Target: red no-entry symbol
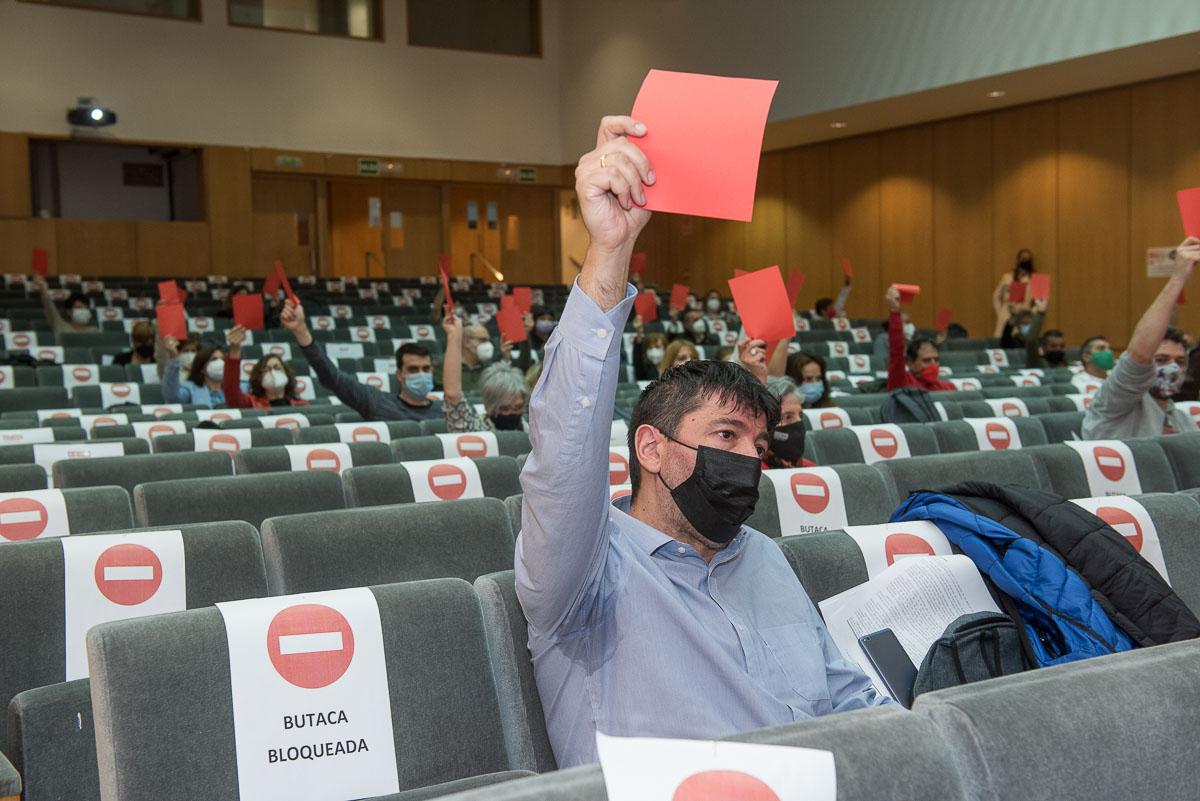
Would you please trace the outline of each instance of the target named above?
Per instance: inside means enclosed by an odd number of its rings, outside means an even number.
[[[217,434],[212,436],[209,442],[209,451],[225,452],[231,457],[240,450],[240,444],[237,438],[230,434]]]
[[[487,442],[481,437],[473,435],[463,435],[458,438],[456,442],[456,448],[459,455],[466,457],[481,457],[486,456],[487,450]]]
[[[1119,481],[1124,477],[1126,470],[1125,460],[1121,453],[1107,446],[1096,446],[1093,451],[1094,459],[1101,474],[1111,481]]]
[[[97,588],[111,602],[125,606],[134,606],[144,603],[155,595],[161,585],[163,577],[162,565],[157,555],[150,549],[138,544],[127,543],[113,546],[104,551],[97,560],[94,571]]]
[[[896,436],[889,431],[882,429],[876,429],[871,431],[870,440],[873,447],[878,454],[885,459],[890,459],[897,455],[899,448],[899,444]]]
[[[695,774],[684,780],[678,787],[672,797],[672,801],[780,801],[779,797],[766,783],[751,775],[740,771],[714,770]]]
[[[308,471],[328,471],[339,472],[341,468],[340,458],[334,451],[323,448],[316,448],[309,452],[307,456],[306,461]]]
[[[1135,516],[1126,510],[1116,507],[1106,507],[1096,509],[1096,515],[1128,540],[1133,547],[1140,553],[1142,549],[1144,538],[1144,533]]]
[[[628,482],[629,478],[629,463],[627,458],[620,453],[615,451],[610,451],[609,468],[610,482],[610,486],[622,485]]]
[[[836,412],[822,412],[820,415],[820,426],[822,430],[843,428],[844,424],[842,419]]]
[[[791,488],[793,497],[798,506],[809,514],[820,514],[828,508],[831,496],[828,484],[820,475],[812,473],[795,473],[791,479]]]
[[[985,433],[988,441],[994,449],[1000,450],[1004,450],[1009,448],[1011,444],[1011,436],[1009,430],[1000,423],[990,422],[985,425]]]
[[[465,493],[467,485],[467,478],[465,473],[459,466],[452,464],[443,463],[431,466],[428,472],[428,484],[432,492],[441,500],[455,500],[461,497]]]
[[[269,624],[267,635],[268,657],[279,675],[292,685],[307,689],[318,689],[328,686],[342,677],[352,662],[354,651],[354,635],[349,623],[341,613],[327,606],[316,604],[300,604],[280,611]]]
[[[932,546],[924,539],[915,535],[907,533],[893,533],[886,538],[884,545],[887,564],[892,565],[896,559],[914,556],[934,556],[935,552]]]
[[[365,426],[356,428],[352,431],[351,438],[353,442],[365,442],[369,441],[378,442],[383,441],[377,429]]]
[[[44,532],[48,523],[47,509],[38,501],[28,498],[10,498],[0,502],[0,539],[11,541],[19,541],[35,539]]]

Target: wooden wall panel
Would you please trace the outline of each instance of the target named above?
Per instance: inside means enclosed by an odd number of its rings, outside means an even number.
[[[132,221],[109,220],[58,219],[56,223],[58,273],[76,273],[87,276],[138,276],[136,223]]]
[[[1135,322],[1161,289],[1166,280],[1146,277],[1145,252],[1148,247],[1175,245],[1182,239],[1182,229],[1175,199],[1176,189],[1200,185],[1200,106],[1195,102],[1200,95],[1200,74],[1191,74],[1132,88],[1131,129],[1131,218],[1129,251],[1131,324]],[[1177,322],[1194,333],[1200,328],[1200,282],[1193,281],[1189,292],[1197,297],[1179,309]]]
[[[435,185],[385,181],[383,198],[385,222],[389,212],[398,211],[403,214],[404,231],[402,241],[389,230],[385,233],[385,254],[388,276],[415,277],[432,274],[437,264],[437,258],[442,252],[442,227],[441,188]]]
[[[1033,251],[1035,268],[1052,276],[1057,276],[1058,242],[1057,108],[1055,103],[1043,103],[999,112],[993,115],[994,134],[993,145],[994,181],[992,279],[996,283],[1003,274],[1013,269],[1017,251],[1025,247]],[[1062,295],[1053,284],[1045,328],[1059,326],[1058,310]]]
[[[558,245],[556,191],[549,187],[505,186],[500,189],[499,206],[499,225],[502,242],[500,266],[509,284],[556,283],[559,277],[557,251]],[[516,215],[519,222],[519,235],[516,249],[510,249],[504,240],[507,216]]]
[[[881,202],[880,237],[881,281],[874,287],[859,285],[878,294],[892,283],[910,283],[920,285],[923,291],[907,309],[914,321],[920,326],[933,327],[936,313],[933,285],[933,130],[931,126],[915,126],[881,134],[880,140],[880,198]]]
[[[819,144],[788,151],[784,155],[783,169],[785,178],[786,200],[785,210],[786,260],[789,266],[798,267],[806,272],[806,281],[797,305],[803,309],[811,309],[818,297],[833,297],[841,283],[840,257],[834,257],[831,237],[832,221],[829,144]]]
[[[32,212],[31,181],[29,155],[29,141],[27,135],[16,133],[0,133],[0,218],[7,217],[21,218],[31,216]]]
[[[854,270],[854,289],[848,311],[850,317],[882,317],[884,309],[880,255],[880,136],[872,135],[833,142],[829,145],[832,216],[832,248],[838,264],[843,256],[850,257]],[[832,282],[830,298],[837,289],[836,282]]]
[[[803,269],[788,262],[786,239],[786,203],[784,153],[765,153],[760,160],[752,223],[742,225],[745,244],[745,269],[752,270],[779,264],[785,278],[790,268]]]
[[[205,147],[202,156],[206,213],[210,234],[212,272],[217,274],[238,275],[258,275],[254,267],[253,209],[250,161],[250,151],[244,148],[224,147]]]
[[[650,221],[640,234],[634,251],[646,253],[647,266],[643,281],[666,289],[676,282],[688,284],[690,278],[681,262],[674,257],[674,244],[672,236],[672,219],[674,215],[660,213],[653,214]],[[576,242],[570,254],[581,261],[587,247],[581,250]],[[570,228],[575,229],[576,221],[571,219]],[[573,237],[577,234],[573,229],[567,236]],[[573,208],[569,214],[574,214]]]
[[[327,173],[326,154],[316,152],[279,150],[264,148],[255,148],[250,151],[250,165],[252,170],[263,172],[287,173],[319,175]],[[289,160],[298,160],[298,163],[293,163]]]
[[[1130,90],[1122,89],[1070,98],[1059,102],[1059,216],[1059,292],[1070,301],[1059,305],[1061,325],[1075,343],[1093,332],[1110,336],[1115,344],[1127,342],[1131,326],[1129,292],[1131,283],[1130,254]]]
[[[49,274],[56,274],[60,272],[58,266],[56,221],[51,219],[28,218],[30,219],[0,219],[0,276],[4,273],[20,273],[27,274],[31,271],[32,251],[35,247],[47,250],[49,254]]]
[[[933,166],[934,196],[933,216],[934,244],[933,288],[934,308],[949,307],[954,313],[954,318],[976,336],[989,336],[995,324],[989,296],[995,285],[990,267],[992,250],[992,129],[990,116],[980,115],[938,123],[933,126],[934,153]]]
[[[317,179],[306,177],[289,177],[255,174],[252,179],[252,196],[254,251],[254,268],[263,275],[277,259],[281,261],[290,276],[314,274],[317,243]]]
[[[209,274],[210,260],[210,237],[208,224],[200,222],[170,222],[142,221],[136,223],[137,273],[143,276],[201,277]]]

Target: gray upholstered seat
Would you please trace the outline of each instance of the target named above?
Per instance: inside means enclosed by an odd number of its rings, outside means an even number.
[[[0,798],[16,798],[21,794],[22,788],[21,778],[18,772],[11,764],[4,754],[0,752]]]
[[[1070,446],[1059,444],[1027,449],[1023,451],[1035,459],[1039,472],[1039,478],[1045,487],[1066,498],[1078,498],[1089,497],[1094,494],[1090,489],[1081,455]],[[1179,489],[1171,464],[1156,438],[1155,439],[1129,440],[1125,443],[1129,448],[1134,460],[1143,493],[1173,492]]]
[[[900,503],[913,492],[919,490],[936,490],[965,481],[982,481],[1001,485],[1010,484],[1033,488],[1046,488],[1032,458],[1023,449],[966,453],[947,454],[909,458],[877,463],[874,467],[881,474],[890,494]]]
[[[1188,493],[1156,493],[1133,496],[1146,510],[1156,530],[1172,588],[1194,613],[1200,615],[1200,528],[1200,509],[1195,505],[1200,498],[1190,497]]]
[[[54,441],[82,441],[88,438],[87,432],[80,428],[77,420],[72,419],[65,425],[48,425],[44,426],[51,432]],[[21,436],[21,426],[4,427],[0,434],[0,443],[10,442],[12,437]],[[36,421],[31,421],[28,427],[33,430],[37,425]],[[125,428],[117,426],[102,426],[99,430],[104,430],[108,428]],[[132,430],[127,436],[132,437]]]
[[[1034,798],[1079,801],[1095,799],[1161,799],[1181,801],[1195,799],[1196,719],[1194,697],[1200,682],[1200,642],[1190,641],[1131,651],[920,695],[914,706],[914,715],[931,721],[954,748],[956,762],[967,786],[975,789],[974,797],[1006,801],[1027,801]]]
[[[812,601],[816,604],[832,596],[868,581],[869,576],[861,550],[854,540],[841,529],[784,537],[776,541]]]
[[[131,494],[137,485],[145,482],[177,479],[228,476],[233,472],[232,462],[225,454],[212,452],[178,452],[67,460],[57,462],[53,467],[56,487],[67,488],[113,485],[122,487]]]
[[[299,417],[306,418],[310,426],[329,426],[333,424],[334,415],[316,413],[305,410],[287,411],[272,409],[269,414],[263,416],[270,418],[284,418],[279,420],[256,418],[242,418],[220,422],[220,428],[227,429],[250,428],[279,428],[291,431],[301,430],[299,425],[291,422],[292,418]]]
[[[216,609],[203,609],[97,626],[88,635],[96,726],[107,734],[97,744],[103,796],[128,801],[204,798],[213,801],[238,801],[238,787],[228,646],[222,614]],[[378,702],[379,714],[390,714],[401,791],[483,776],[483,782],[526,775],[510,772],[478,598],[469,584],[455,578],[371,587],[380,613],[389,697]],[[161,725],[163,709],[171,709],[172,720],[189,720],[192,725]],[[204,753],[202,764],[179,756]],[[454,791],[454,785],[438,789],[443,793]]]
[[[514,536],[502,502],[494,497],[444,502],[373,507],[268,518],[261,527],[271,595],[301,593],[426,579],[452,577],[472,581],[480,575],[507,568],[513,564]]]
[[[284,429],[272,429],[250,428],[251,447],[268,447],[292,444],[294,440],[292,431]],[[191,432],[184,434],[167,434],[156,437],[153,442],[155,453],[195,451],[195,443],[194,436]]]
[[[257,527],[267,518],[287,514],[343,509],[345,505],[341,481],[336,474],[325,471],[276,474],[262,474],[149,482],[137,485],[133,494],[135,518],[139,526],[158,526],[230,520],[243,520]]]
[[[422,435],[428,435],[440,433],[446,433],[448,429],[447,422],[443,417],[438,419],[424,420],[419,422]]]
[[[952,420],[930,424],[937,439],[940,452],[944,454],[971,452],[976,452],[980,450],[978,438],[972,425],[962,420]],[[1029,418],[1019,417],[1010,419],[1014,425],[1022,447],[1028,447],[1047,444],[1046,435],[1039,418]]]
[[[520,532],[523,500],[523,494],[510,495],[504,499],[505,507],[510,519],[514,536]]]
[[[410,475],[402,463],[350,468],[343,475],[347,505],[353,507],[388,505],[413,502],[414,498]],[[504,499],[521,491],[517,461],[510,456],[475,458],[475,466],[479,473],[482,491],[485,497]]]
[[[34,462],[35,445],[26,444],[24,445],[14,445],[0,446],[0,464],[22,464]],[[106,440],[102,443],[95,443],[106,447],[111,443],[121,444],[124,455],[149,453],[149,445],[143,440],[131,438],[125,439]],[[88,443],[81,443],[77,450],[81,453],[89,452],[90,448]],[[83,456],[75,456],[74,458],[90,458]]]
[[[862,464],[865,460],[858,436],[850,429],[832,429],[812,432],[807,435],[805,441],[805,456],[820,466],[829,466],[851,464]],[[935,435],[930,427],[925,424],[901,424],[900,429],[905,434],[911,456],[917,456],[935,454],[939,452]]]
[[[10,465],[0,465],[0,492],[13,492],[26,490],[43,489],[47,488],[47,477],[45,471],[40,465],[32,464],[12,464]]]
[[[432,435],[393,440],[392,445],[397,461],[416,461],[445,458],[445,452],[441,439]],[[528,435],[522,431],[499,431],[495,433],[499,455],[516,457],[530,452],[531,447]]]
[[[71,393],[73,404],[81,408],[103,408],[101,386],[76,386]],[[135,405],[162,403],[163,398],[160,384],[138,384],[138,400],[129,402]],[[114,408],[124,404],[115,404],[109,408]],[[133,383],[123,380],[118,383]]]
[[[897,499],[891,494],[875,467],[858,464],[844,464],[831,467],[842,483],[842,495],[847,525],[863,525],[886,522],[897,504]],[[785,526],[781,522],[780,503],[797,502],[794,498],[780,498],[772,481],[764,474],[759,483],[759,499],[751,516],[745,521],[745,525],[758,530],[773,538],[802,532],[795,530],[784,530]]]
[[[23,603],[6,605],[0,611],[0,648],[6,655],[0,675],[0,702],[9,707],[9,735],[7,751],[25,779],[27,801],[99,799],[99,789],[88,680],[64,681],[64,557],[58,540],[42,540],[0,549],[0,584],[24,599]],[[258,533],[246,523],[221,523],[181,527],[186,578],[186,603],[189,608],[208,606],[216,602],[263,596],[267,590]]]
[[[292,471],[292,464],[287,447],[254,447],[240,451],[234,456],[235,469],[238,474],[255,473],[284,472]],[[353,466],[362,466],[392,464],[393,454],[388,444],[377,442],[348,444],[350,455]],[[332,452],[326,450],[324,454],[328,459]],[[343,465],[342,470],[350,469]],[[318,447],[316,451],[323,450]]]
[[[1080,438],[1084,411],[1069,411],[1067,412],[1055,412],[1039,416],[1038,420],[1042,425],[1045,431],[1048,444],[1055,444]]]
[[[71,405],[64,387],[18,387],[0,392],[0,412],[63,408]]]
[[[1200,433],[1188,433],[1159,438],[1158,442],[1168,458],[1180,489],[1200,488]]]
[[[421,427],[417,421],[385,421],[389,436],[377,440],[373,439],[375,432],[368,428],[354,441],[375,441],[388,442],[392,439],[417,436],[421,435]],[[314,425],[296,432],[295,437],[296,442],[301,444],[339,441],[339,432],[335,425]]]
[[[114,486],[95,487],[63,490],[62,493],[70,534],[80,534],[127,529],[134,525],[129,493],[120,487]],[[4,533],[0,532],[0,543],[7,542]]]

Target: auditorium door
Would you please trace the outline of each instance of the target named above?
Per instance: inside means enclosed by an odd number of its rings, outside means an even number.
[[[487,266],[502,274],[504,269],[501,233],[501,191],[499,187],[454,186],[448,192],[450,207],[450,239],[451,255],[455,274],[462,276],[472,275],[485,281],[500,281]]]
[[[356,181],[330,181],[328,186],[331,268],[333,276],[352,276],[380,278],[385,276],[384,237],[383,184],[381,180],[360,180]]]

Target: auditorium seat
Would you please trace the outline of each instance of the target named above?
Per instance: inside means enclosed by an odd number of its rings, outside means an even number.
[[[1162,437],[1158,441],[1169,460],[1179,488],[1184,489],[1200,488],[1200,433],[1187,433]]]
[[[36,368],[22,365],[12,365],[13,379],[11,383],[0,383],[0,387],[4,389],[8,389],[16,387],[33,387],[38,385]]]
[[[300,417],[305,418],[310,426],[331,426],[334,419],[333,415],[301,410],[289,412],[273,408],[269,414],[254,418],[246,418],[224,421],[218,425],[223,429],[256,428],[269,429],[276,428],[294,431],[303,429],[298,425],[290,424],[291,418]]]
[[[1002,485],[1011,484],[1031,488],[1044,488],[1034,460],[1023,449],[937,455],[881,462],[874,466],[882,476],[890,495],[899,503],[918,490],[939,490],[964,481],[978,481]]]
[[[285,472],[293,470],[288,448],[284,446],[275,447],[254,447],[240,451],[234,456],[235,470],[238,474],[256,473]],[[393,460],[393,454],[388,444],[377,442],[347,444],[353,466],[363,466],[391,464]],[[341,465],[337,472],[348,469],[348,465]],[[318,442],[314,452],[323,450]],[[334,452],[326,450],[327,455]]]
[[[391,443],[398,462],[409,461],[420,461],[445,458],[445,451],[442,439],[436,436],[428,435],[395,440]],[[531,452],[531,447],[528,434],[522,431],[499,431],[494,433],[499,455],[516,457]],[[469,436],[473,433],[477,435],[484,432],[472,432],[460,436]],[[470,455],[465,452],[460,455]]]
[[[859,438],[853,429],[831,429],[811,432],[805,438],[805,457],[822,466],[829,466],[849,464],[861,464],[866,462]],[[925,424],[903,424],[899,426],[907,441],[910,454],[914,456],[937,454],[938,450],[936,438],[931,428]],[[889,433],[886,439],[894,444],[893,439]],[[871,427],[858,427],[865,430]]]
[[[440,433],[446,433],[448,429],[447,422],[444,417],[439,419],[429,420],[423,420],[419,422],[422,435],[430,435]]]
[[[353,507],[379,506],[414,502],[414,495],[410,474],[403,463],[350,468],[343,475],[347,505]],[[503,499],[521,492],[517,460],[510,456],[474,458],[474,464],[479,474],[482,492],[485,497]],[[436,460],[441,461],[440,455]]]
[[[122,487],[131,495],[138,484],[164,480],[229,476],[233,473],[232,461],[224,453],[204,452],[180,452],[66,460],[57,462],[53,468],[56,487],[69,488],[114,485]]]
[[[1167,570],[1172,588],[1194,613],[1200,616],[1200,539],[1197,535],[1197,521],[1200,516],[1200,510],[1196,506],[1198,499],[1185,493],[1158,493],[1130,496],[1144,507],[1154,526],[1161,546],[1163,561]]]
[[[1023,450],[1034,459],[1039,471],[1039,479],[1046,488],[1066,498],[1085,498],[1096,494],[1090,488],[1081,455],[1070,446],[1061,444],[1043,446]],[[1139,439],[1125,442],[1132,454],[1140,484],[1140,493],[1173,492],[1179,489],[1169,461],[1158,441],[1154,439]]]
[[[861,550],[853,538],[840,529],[784,537],[776,541],[811,600],[815,604],[869,580],[867,569]]]
[[[523,498],[523,494],[517,494],[515,495],[507,496],[504,500],[506,511],[510,519],[514,535],[519,534],[521,527],[521,522]]]
[[[897,503],[877,470],[867,465],[845,464],[830,467],[841,483],[842,509],[847,525],[863,525],[887,522]],[[759,482],[759,499],[751,516],[744,524],[774,538],[805,532],[789,529],[782,521],[791,516],[798,516],[802,519],[814,517],[802,503],[808,497],[794,492],[781,496],[770,476],[799,473],[819,475],[820,471],[801,469],[764,472]],[[832,504],[837,494],[830,491],[824,478],[815,484],[816,479],[806,483],[806,487],[816,487],[821,491],[816,497],[824,497]],[[823,515],[831,512],[827,507],[819,510]],[[785,508],[788,503],[796,505],[794,509]]]
[[[374,441],[389,442],[393,439],[418,436],[422,433],[418,421],[387,421],[385,424],[389,435],[375,439],[376,432],[369,427],[356,435],[352,430],[350,436],[355,437],[352,441]],[[295,442],[302,444],[325,442],[340,442],[338,427],[334,425],[314,425],[295,432]]]
[[[143,440],[132,438],[126,439],[114,439],[106,440],[102,443],[94,442],[80,442],[74,450],[82,454],[88,453],[93,450],[92,445],[102,445],[106,446],[110,443],[116,443],[122,447],[124,454],[144,454],[149,452],[149,445]],[[9,445],[0,447],[0,464],[14,464],[33,463],[35,459],[35,445]],[[75,459],[92,458],[85,456],[74,456]],[[66,445],[71,443],[62,443]]]
[[[14,492],[26,490],[47,489],[47,476],[45,470],[40,465],[32,464],[11,464],[9,465],[0,465],[0,492]]]
[[[502,501],[491,497],[444,502],[363,508],[268,518],[262,525],[262,538],[271,595],[282,595],[437,578],[460,578],[470,582],[483,574],[508,568],[514,561],[514,535]]]
[[[942,454],[975,452],[981,450],[975,428],[969,423],[959,420],[952,420],[935,423],[931,425],[937,439],[939,450]],[[1014,425],[1022,447],[1028,447],[1047,444],[1046,434],[1039,419],[1018,417],[1009,419]],[[1001,443],[1007,448],[1012,446],[1006,433],[999,432],[1002,437]]]
[[[4,753],[0,753],[0,798],[10,798],[14,799],[20,796],[22,789],[21,777],[17,771],[11,764]]]
[[[107,407],[103,405],[101,387],[97,386],[76,386],[71,393],[73,404],[81,408],[117,408],[125,404],[114,404]],[[138,397],[128,402],[133,405],[163,403],[161,384],[133,384],[129,382],[123,382],[138,387]]]
[[[61,387],[18,387],[0,392],[0,412],[25,411],[29,410],[65,408],[71,405],[65,389]]]
[[[159,526],[231,520],[243,520],[259,527],[265,518],[288,514],[343,509],[345,504],[340,478],[334,472],[318,471],[155,481],[136,485],[133,495],[135,518],[140,526]]]
[[[1083,418],[1085,413],[1081,411],[1068,412],[1055,412],[1039,416],[1038,420],[1043,426],[1048,444],[1056,444],[1071,440],[1080,439]]]
[[[186,434],[166,434],[156,437],[153,442],[155,453],[180,452],[195,452],[195,442],[194,435],[190,432]],[[265,447],[292,444],[294,440],[292,431],[284,429],[260,429],[250,428],[251,447]]]
[[[919,695],[914,706],[915,716],[933,722],[946,741],[954,744],[954,758],[968,787],[976,788],[976,797],[1005,801],[1026,801],[1033,798],[1079,801],[1098,799],[1159,799],[1184,801],[1195,797],[1195,694],[1200,682],[1200,643],[1191,641],[1129,651]]]
[[[0,549],[0,585],[26,599],[20,604],[8,604],[0,613],[0,649],[7,653],[0,674],[0,700],[9,710],[7,752],[23,776],[27,801],[99,799],[99,788],[88,679],[64,682],[65,625],[64,620],[64,555],[58,541],[42,540]],[[184,556],[187,608],[205,607],[220,601],[263,596],[267,590],[258,534],[246,523],[222,523],[181,527]]]
[[[228,643],[222,614],[217,609],[202,609],[98,626],[88,634],[96,727],[107,735],[97,740],[102,796],[130,801],[203,798],[212,801],[235,801],[239,798]],[[381,714],[390,713],[400,790],[429,787],[422,799],[446,794],[485,782],[506,780],[530,774],[510,771],[478,598],[469,584],[455,578],[372,587],[381,621],[389,698],[378,705]],[[172,721],[189,721],[189,725],[161,725],[163,710],[170,709]],[[180,755],[205,754],[202,762],[180,762]],[[306,603],[319,602],[320,595],[303,597]],[[379,799],[404,799],[404,794]]]

